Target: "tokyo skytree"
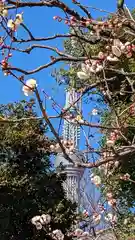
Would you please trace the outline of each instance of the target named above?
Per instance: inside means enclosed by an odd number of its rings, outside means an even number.
[[[72,159],[73,163],[69,162],[63,155],[63,153],[58,153],[55,162],[55,166],[57,170],[63,172],[61,173],[66,173],[67,178],[63,185],[66,193],[67,198],[71,200],[72,202],[76,202],[79,210],[80,202],[80,181],[83,175],[84,171],[84,169],[80,167],[75,166],[74,162],[75,163],[80,163],[84,162],[84,156],[79,150],[80,130],[80,126],[76,124],[73,123],[73,119],[77,118],[75,117],[81,114],[81,100],[77,101],[78,97],[79,97],[77,92],[76,92],[74,88],[70,89],[72,90],[66,91],[66,98],[65,109],[70,108],[67,112],[68,112],[68,116],[64,119],[63,128],[63,140],[68,142],[68,141],[72,142],[73,146],[73,151],[69,153],[69,157]],[[61,164],[64,168],[60,168]]]

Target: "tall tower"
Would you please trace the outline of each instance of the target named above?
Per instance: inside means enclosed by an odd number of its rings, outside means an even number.
[[[72,123],[72,118],[73,120],[75,116],[76,118],[76,115],[81,113],[81,100],[79,101],[77,101],[78,97],[79,97],[77,92],[76,92],[74,88],[73,87],[70,91],[66,91],[66,100],[65,109],[66,109],[70,107],[70,111],[69,109],[68,113],[69,117],[68,121],[66,120],[64,120],[63,133],[63,139],[68,140],[72,140],[74,145],[74,148],[77,149],[79,148],[80,132],[80,126],[76,125]]]
[[[69,199],[73,202],[76,202],[79,210],[80,200],[80,181],[82,177],[84,170],[83,168],[75,166],[75,163],[80,163],[84,162],[84,156],[79,150],[80,130],[80,126],[73,124],[72,118],[73,120],[76,115],[77,115],[81,113],[81,102],[77,101],[78,97],[78,95],[74,88],[66,92],[66,100],[65,109],[69,107],[70,106],[72,106],[68,112],[69,119],[65,120],[64,119],[63,130],[63,140],[71,140],[73,143],[74,149],[72,153],[69,153],[69,157],[72,159],[73,163],[70,162],[66,159],[65,158],[62,153],[57,154],[56,160],[55,161],[55,165],[56,169],[60,170],[59,166],[62,165],[63,167],[62,173],[66,173],[67,178],[63,185],[68,199]]]

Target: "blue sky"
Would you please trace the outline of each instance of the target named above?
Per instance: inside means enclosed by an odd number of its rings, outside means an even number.
[[[53,16],[58,15],[63,17],[63,12],[55,8],[50,9],[48,8],[43,9],[43,8],[28,8],[17,11],[20,12],[24,11],[24,22],[31,30],[34,36],[40,37],[45,36],[50,36],[55,34],[53,33],[64,33],[68,32],[67,26],[63,22],[59,23],[53,20]],[[25,69],[30,70],[48,62],[49,61],[50,51],[41,49],[34,49],[30,55],[24,54],[19,54],[13,51],[13,56],[11,60],[11,64]],[[32,76],[26,76],[26,79],[32,77],[36,78],[39,86],[39,90],[44,89],[49,95],[53,96],[56,101],[57,102],[62,105],[64,104],[65,96],[63,87],[59,87],[51,76],[51,71],[53,70],[53,66]],[[2,72],[0,72],[0,79],[1,83],[0,92],[0,103],[7,103],[22,100],[20,99],[25,99],[21,89],[22,87],[20,83],[17,80],[10,76],[8,77],[4,77]],[[110,11],[114,11],[116,7],[116,0],[109,0],[111,1],[103,0],[102,1],[96,0],[90,0],[92,1],[84,0],[79,1],[85,5],[90,5]],[[50,45],[58,47],[62,50],[63,47],[62,40],[54,40],[50,42],[45,42],[46,45]],[[94,106],[91,104],[84,104],[83,108],[85,116],[89,113]],[[53,112],[50,102],[47,106],[47,111],[49,115],[54,115],[54,110]],[[134,8],[134,0],[128,0],[124,2],[129,6],[127,7]],[[18,37],[23,37],[27,35],[22,31],[20,27],[20,29],[17,33]],[[93,16],[97,17],[102,15],[99,11],[92,11]],[[71,0],[67,0],[63,2],[65,2],[71,6],[73,6]],[[58,64],[54,66],[58,68]]]
[[[31,9],[27,8],[28,9],[23,9],[24,13],[24,22],[32,31],[33,35],[38,36],[47,36],[52,35],[56,32],[57,33],[63,33],[67,32],[67,27],[63,23],[59,23],[53,20],[53,15],[63,15],[61,11],[57,9],[53,8],[52,9],[46,8],[45,9],[41,8],[35,8]],[[32,69],[48,61],[49,59],[50,52],[45,50],[39,50],[35,49],[30,55],[20,54],[13,53],[13,57],[11,61],[12,64],[27,69]],[[4,77],[2,72],[0,75],[0,79],[1,83],[0,92],[0,103],[4,103],[11,102],[24,98],[23,94],[21,91],[21,84],[14,79],[10,77]],[[61,90],[59,90],[54,81],[55,80],[50,77],[51,67],[39,73],[34,76],[37,80],[41,88],[44,88],[48,92],[54,95],[58,100],[58,101],[62,102],[62,98],[59,99],[59,93],[61,93]],[[111,11],[115,10],[115,4],[116,0],[109,0],[111,1],[103,0],[102,1],[96,0],[90,0],[92,1],[85,0],[81,0],[81,2],[87,5],[90,5]],[[46,46],[48,44],[62,48],[62,41],[53,40],[52,42],[46,42]],[[134,7],[134,0],[127,0],[126,3],[129,7]],[[24,32],[20,31],[18,32],[18,36],[24,36]],[[99,12],[95,11],[94,14],[96,16],[101,15]],[[71,0],[66,0],[65,2],[71,5]],[[53,87],[56,90],[52,90]]]

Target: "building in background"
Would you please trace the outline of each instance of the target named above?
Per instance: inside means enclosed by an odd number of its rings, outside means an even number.
[[[63,140],[66,142],[70,142],[72,145],[72,149],[68,154],[71,159],[72,159],[73,163],[69,162],[63,155],[63,153],[58,153],[56,157],[55,164],[56,170],[62,173],[66,173],[67,177],[66,181],[64,183],[64,187],[68,200],[69,198],[72,202],[76,202],[79,210],[80,204],[80,182],[84,172],[84,169],[76,166],[77,163],[81,163],[85,160],[84,156],[79,150],[80,130],[80,126],[76,124],[75,125],[73,120],[74,120],[77,115],[81,114],[81,100],[77,101],[79,96],[75,89],[72,89],[66,92],[66,100],[65,109],[68,109],[67,114],[68,112],[68,115],[64,121],[63,126]]]

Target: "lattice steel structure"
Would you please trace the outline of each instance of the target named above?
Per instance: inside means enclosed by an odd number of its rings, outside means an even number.
[[[70,121],[64,120],[63,133],[63,139],[68,140],[72,140],[74,144],[75,149],[78,149],[79,145],[80,135],[80,126],[76,125],[73,124],[72,121]],[[81,100],[77,101],[79,97],[78,93],[76,92],[74,88],[69,91],[66,91],[66,100],[65,109],[71,107],[69,106],[73,106],[69,109],[69,114],[74,118],[76,115],[81,113]]]
[[[63,129],[63,139],[66,140],[72,140],[74,144],[74,149],[73,153],[69,154],[69,157],[72,159],[73,163],[71,163],[66,159],[64,157],[62,153],[57,154],[57,156],[55,162],[55,166],[59,172],[60,170],[59,166],[61,165],[63,166],[63,170],[61,170],[62,173],[66,173],[67,177],[66,181],[64,183],[64,187],[68,200],[69,198],[72,202],[76,202],[78,206],[78,210],[79,210],[80,202],[80,181],[82,177],[84,170],[83,168],[77,167],[73,164],[75,163],[84,161],[84,156],[79,150],[80,130],[80,126],[73,124],[72,119],[73,118],[77,115],[81,113],[81,100],[77,102],[78,96],[79,98],[77,91],[76,93],[75,89],[71,89],[70,91],[66,91],[66,100],[65,109],[70,107],[71,106],[72,106],[68,112],[71,116],[72,116],[70,120],[64,120]]]

